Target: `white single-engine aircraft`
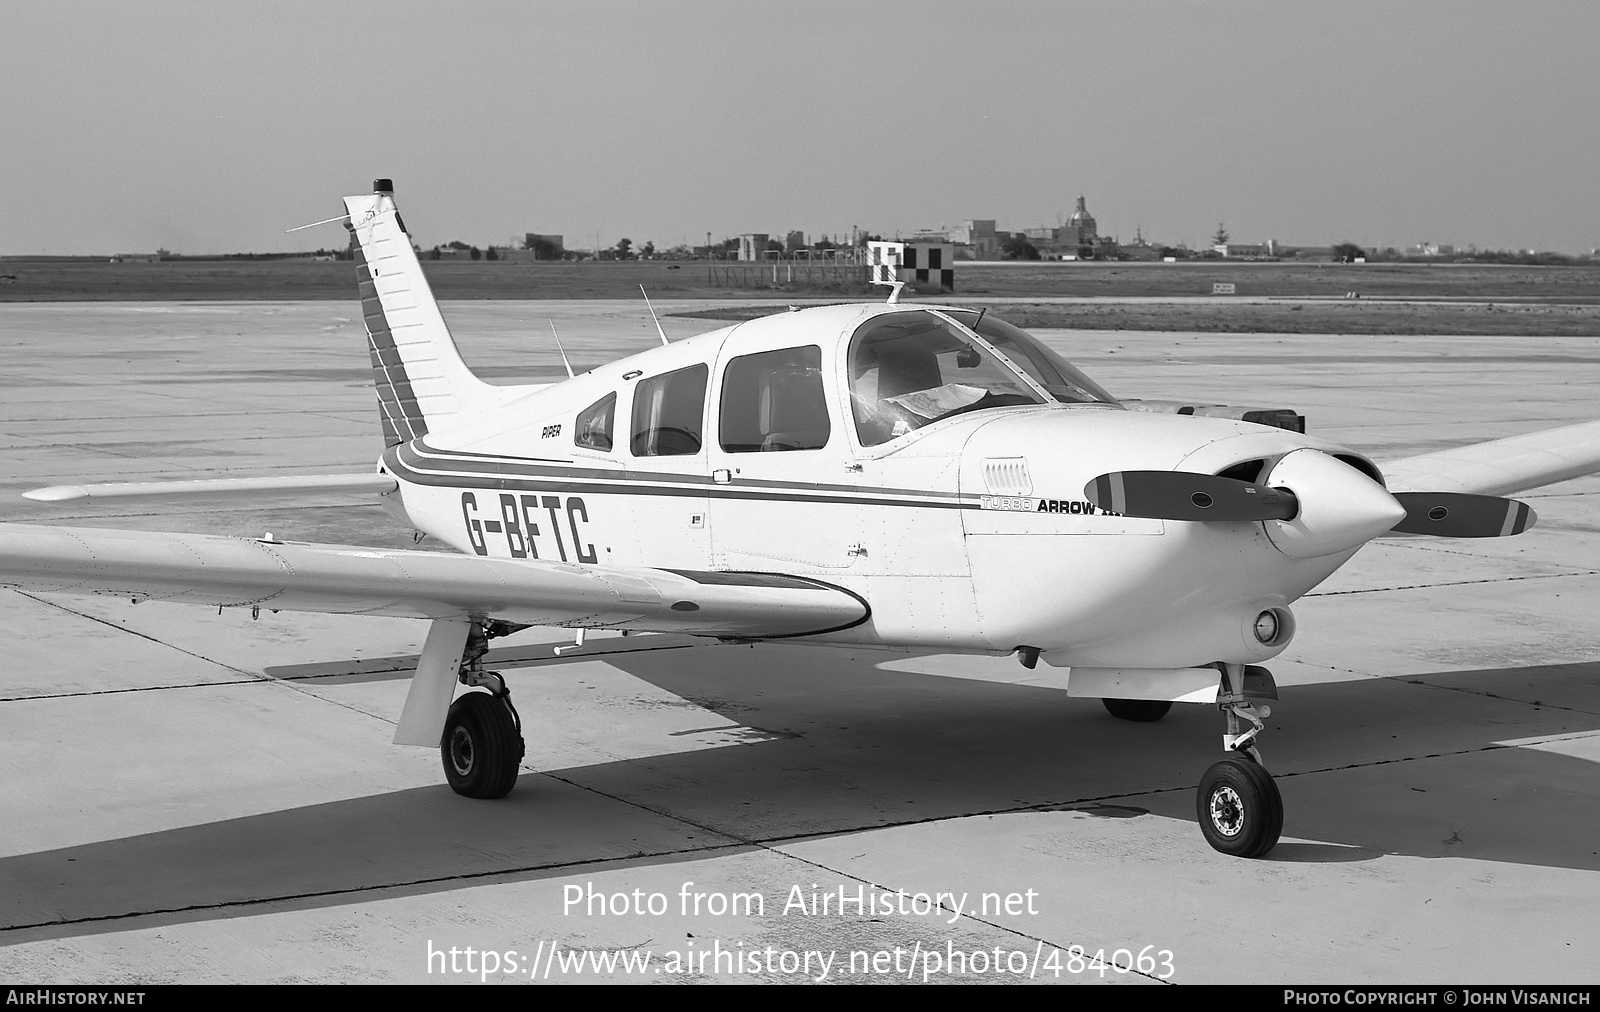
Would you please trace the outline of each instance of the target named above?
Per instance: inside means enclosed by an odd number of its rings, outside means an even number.
[[[489,638],[533,626],[685,633],[740,643],[774,640],[1002,655],[1069,668],[1069,692],[1100,697],[1117,718],[1159,720],[1175,701],[1215,704],[1226,717],[1225,752],[1199,783],[1196,814],[1208,843],[1233,856],[1265,855],[1280,837],[1283,804],[1254,744],[1277,691],[1261,663],[1282,652],[1295,632],[1289,605],[1333,573],[1369,540],[1390,533],[1468,537],[1516,535],[1535,520],[1525,504],[1496,497],[1600,470],[1600,421],[1377,465],[1356,452],[1298,432],[1232,419],[1132,411],[1025,332],[981,311],[890,303],[828,306],[778,314],[671,343],[552,385],[492,387],[463,364],[422,272],[386,179],[343,203],[362,256],[357,272],[386,445],[374,474],[61,487],[27,493],[34,500],[370,490],[409,525],[460,550],[461,555],[180,534],[0,524],[0,585],[238,607],[427,618],[432,623],[393,740],[440,749],[450,787],[471,798],[500,798],[514,787],[524,746],[504,679],[482,666]]]

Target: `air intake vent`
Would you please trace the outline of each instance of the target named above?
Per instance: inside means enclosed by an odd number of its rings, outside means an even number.
[[[983,461],[983,475],[986,488],[989,494],[1003,496],[1028,496],[1032,494],[1033,489],[1025,458],[1012,457],[1010,458],[988,458]]]

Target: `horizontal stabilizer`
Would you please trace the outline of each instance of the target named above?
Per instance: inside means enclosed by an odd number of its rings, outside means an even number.
[[[865,602],[847,591],[806,578],[750,573],[710,573],[564,564],[531,560],[499,560],[441,553],[271,541],[206,535],[0,524],[0,585],[42,592],[87,593],[210,605],[340,614],[370,614],[427,618],[501,619],[515,623],[672,632],[740,639],[762,639],[816,634],[859,624],[869,616]]]
[[[348,474],[112,483],[54,486],[23,492],[23,498],[38,502],[56,503],[137,499],[144,500],[244,497],[259,498],[300,495],[384,493],[394,491],[398,486],[396,480],[387,475],[370,472]]]

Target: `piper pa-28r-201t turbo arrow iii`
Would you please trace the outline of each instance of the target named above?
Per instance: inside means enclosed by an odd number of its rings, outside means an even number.
[[[346,198],[385,446],[375,474],[59,487],[27,493],[34,500],[369,490],[409,525],[460,550],[451,554],[178,534],[0,524],[0,585],[240,607],[417,617],[432,621],[399,721],[395,742],[440,748],[447,781],[461,795],[495,799],[513,789],[523,752],[520,720],[502,678],[482,664],[489,638],[535,625],[682,633],[741,643],[770,641],[1002,655],[1068,668],[1069,693],[1102,698],[1115,717],[1155,721],[1176,701],[1215,704],[1223,714],[1225,757],[1203,774],[1196,809],[1206,840],[1229,855],[1261,856],[1279,839],[1283,804],[1255,746],[1276,687],[1261,663],[1282,652],[1295,632],[1289,605],[1340,567],[1368,540],[1393,533],[1469,537],[1517,535],[1535,520],[1527,505],[1498,496],[1600,470],[1600,421],[1376,465],[1360,453],[1301,433],[1235,419],[1130,410],[1027,333],[985,312],[896,302],[828,306],[767,316],[663,346],[548,386],[489,386],[464,365],[429,290],[386,179],[371,194]]]

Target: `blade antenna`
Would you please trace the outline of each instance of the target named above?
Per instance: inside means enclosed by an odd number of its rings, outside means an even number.
[[[338,221],[348,221],[349,215],[341,215],[329,219],[284,230],[286,234]]]
[[[566,355],[553,320],[546,318],[549,324],[561,355],[569,379],[574,378],[574,372]]]
[[[668,339],[657,315],[654,310],[643,284],[639,286],[649,309],[661,339],[661,341],[664,346],[669,343]]]

